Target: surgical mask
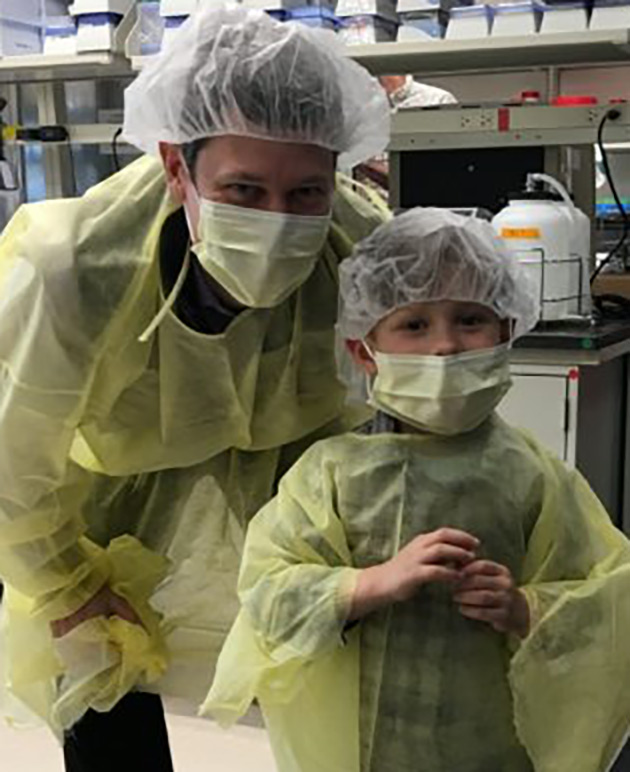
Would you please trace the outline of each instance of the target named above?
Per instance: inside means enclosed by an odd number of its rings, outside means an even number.
[[[510,344],[504,344],[490,349],[475,350],[448,356],[433,356],[409,354],[388,354],[376,351],[371,353],[379,370],[368,387],[370,405],[421,430],[442,435],[455,435],[475,429],[488,418],[511,386],[509,363]]]
[[[199,203],[200,216],[197,240],[191,248],[205,270],[236,300],[247,307],[266,308],[277,306],[305,282],[313,270],[326,240],[330,225],[331,216],[306,216],[264,211],[220,203],[200,198]]]

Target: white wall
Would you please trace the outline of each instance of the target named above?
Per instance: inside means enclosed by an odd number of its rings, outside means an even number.
[[[475,74],[458,74],[426,77],[416,76],[418,80],[450,90],[460,101],[468,103],[482,101],[498,102],[507,100],[525,90],[538,90],[544,101],[548,96],[548,86],[550,82],[549,70],[543,68],[538,70],[515,72]],[[584,69],[580,68],[559,70],[557,74],[558,79],[559,93],[570,95],[580,95],[584,94],[597,96],[601,101],[607,101],[611,98],[624,98],[630,100],[630,66],[619,66]]]

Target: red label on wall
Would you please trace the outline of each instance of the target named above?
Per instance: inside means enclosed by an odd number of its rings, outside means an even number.
[[[504,132],[509,131],[510,127],[510,112],[509,108],[500,108],[498,111],[498,130]]]

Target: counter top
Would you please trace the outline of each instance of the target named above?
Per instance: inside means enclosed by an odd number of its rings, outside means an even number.
[[[590,364],[598,364],[630,352],[630,319],[621,321],[607,321],[599,323],[583,322],[568,322],[542,323],[531,333],[517,340],[514,345],[514,360],[519,362],[538,361],[543,357],[546,362],[557,361],[561,363]]]

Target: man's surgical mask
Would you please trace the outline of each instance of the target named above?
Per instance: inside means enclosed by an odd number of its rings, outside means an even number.
[[[192,250],[205,270],[236,300],[247,307],[266,308],[277,306],[304,283],[313,270],[326,240],[330,224],[330,216],[305,216],[265,211],[220,203],[201,197],[199,204],[198,240],[192,245]]]
[[[510,344],[504,344],[491,349],[475,350],[448,356],[435,356],[408,354],[388,354],[376,351],[372,355],[377,366],[377,373],[369,386],[370,404],[377,409],[421,430],[442,435],[454,435],[470,431],[482,424],[492,413],[511,386],[509,363]]]

